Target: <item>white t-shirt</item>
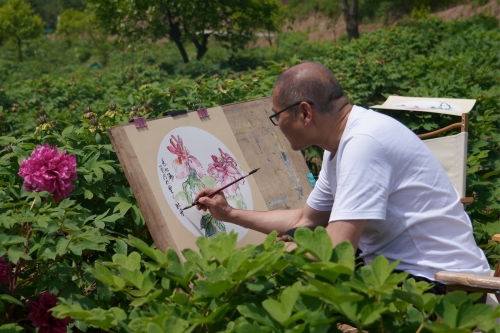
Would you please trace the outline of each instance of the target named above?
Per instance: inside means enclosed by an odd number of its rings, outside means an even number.
[[[311,208],[321,211],[331,211],[330,223],[341,220],[368,219],[358,245],[367,264],[383,253],[389,261],[402,260],[396,269],[433,280],[436,272],[443,270],[473,274],[488,275],[490,270],[483,251],[478,248],[473,237],[471,222],[464,210],[457,192],[442,167],[432,153],[418,137],[402,124],[390,117],[353,105],[335,157],[328,151],[324,152],[322,168],[317,183],[307,201]]]

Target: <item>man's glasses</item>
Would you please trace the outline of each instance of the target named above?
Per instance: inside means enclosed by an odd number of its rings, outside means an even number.
[[[313,105],[314,103],[310,101],[298,101],[300,102],[293,103],[293,104],[270,116],[269,117],[270,121],[274,124],[272,125],[278,126],[279,116],[280,114],[289,109],[296,106],[300,105],[300,103],[305,102],[309,104],[309,105]],[[276,120],[273,119],[275,118]]]

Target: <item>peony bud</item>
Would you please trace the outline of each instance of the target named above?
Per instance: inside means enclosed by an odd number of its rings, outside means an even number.
[[[36,121],[40,124],[45,124],[47,121],[47,116],[45,114],[41,114],[36,117]]]

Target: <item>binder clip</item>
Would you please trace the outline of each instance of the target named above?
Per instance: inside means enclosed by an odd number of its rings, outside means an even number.
[[[208,111],[206,107],[202,107],[201,104],[201,99],[197,99],[199,103],[200,107],[197,111],[199,118],[202,119],[204,118],[209,117]]]
[[[147,127],[146,121],[144,117],[136,117],[138,118],[134,118],[133,120],[136,128],[138,129],[142,128]]]

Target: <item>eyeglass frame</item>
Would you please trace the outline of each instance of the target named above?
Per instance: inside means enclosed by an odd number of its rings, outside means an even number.
[[[269,120],[271,121],[273,125],[278,126],[278,125],[279,124],[272,119],[276,117],[276,119],[279,123],[279,114],[284,113],[282,112],[286,111],[291,108],[299,105],[303,102],[305,102],[309,104],[310,105],[314,105],[314,103],[306,100],[307,101],[299,101],[290,105],[287,107],[278,112],[274,113],[273,115],[269,116]]]

